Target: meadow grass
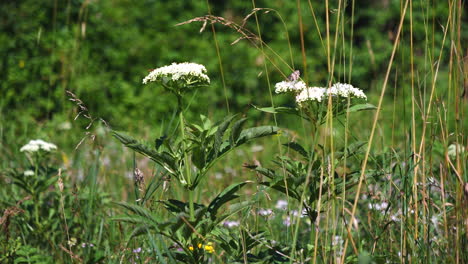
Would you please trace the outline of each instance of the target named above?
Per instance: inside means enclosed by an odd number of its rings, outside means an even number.
[[[467,124],[466,81],[468,74],[461,32],[464,1],[447,0],[448,15],[445,21],[431,21],[428,14],[434,11],[429,1],[418,1],[418,7],[424,9],[424,21],[414,21],[414,1],[401,0],[401,18],[391,32],[392,49],[383,79],[369,80],[370,92],[361,85],[367,93],[367,102],[376,106],[372,111],[349,112],[350,101],[339,117],[331,96],[319,105],[324,117],[315,123],[300,117],[277,112],[261,113],[253,107],[242,114],[261,118],[247,121],[246,126],[271,126],[280,128],[280,133],[234,148],[225,156],[220,156],[195,188],[189,186],[196,174],[197,154],[192,154],[194,124],[204,125],[196,113],[185,117],[180,109],[167,115],[162,124],[148,124],[137,120],[126,132],[151,142],[163,135],[181,135],[170,145],[180,149],[178,164],[189,185],[167,172],[162,164],[132,151],[142,146],[132,143],[126,148],[112,137],[113,126],[93,117],[92,109],[83,110],[75,97],[73,113],[85,115],[72,122],[72,129],[61,127],[53,120],[42,122],[0,122],[3,189],[0,194],[3,208],[1,262],[10,263],[280,263],[468,263],[468,245]],[[275,72],[284,79],[296,69],[301,69],[301,78],[310,86],[330,86],[338,81],[352,83],[355,57],[353,53],[354,13],[359,6],[355,1],[297,1],[298,25],[284,24],[287,52],[278,52],[262,39],[262,17],[276,16],[283,21],[280,10],[262,9],[252,0],[252,11],[241,25],[211,14],[184,23],[202,22],[201,27],[211,31],[219,63],[226,109],[209,109],[205,114],[211,119],[219,118],[221,111],[232,115],[225,78],[233,78],[224,70],[223,50],[215,31],[227,26],[259,52],[264,73]],[[20,149],[32,136],[36,138],[48,138],[60,148],[43,159],[45,163],[31,163]],[[33,185],[42,193],[27,192],[17,182],[31,165],[55,181]],[[196,220],[203,205],[210,205],[234,184],[245,183],[229,196],[221,212]],[[288,96],[275,94],[275,82],[265,73],[264,88],[270,104],[257,107],[278,107]],[[316,31],[306,31],[321,40],[322,47],[313,49],[306,46],[303,19],[313,17]],[[315,83],[314,69],[307,64],[312,56],[325,56],[327,63],[319,74],[326,76],[326,83]],[[300,63],[295,61],[287,29],[299,32],[301,46]],[[424,40],[414,40],[413,33],[414,24],[425,27]],[[318,4],[325,4],[325,17],[316,17]],[[308,154],[301,154],[290,142],[300,143]],[[424,50],[414,50],[414,41],[424,41]],[[274,182],[261,169],[275,170]],[[442,42],[434,40],[436,31],[443,36]],[[166,92],[167,99],[175,103],[175,98]],[[377,52],[369,45],[369,53]],[[219,217],[228,211],[226,218]]]

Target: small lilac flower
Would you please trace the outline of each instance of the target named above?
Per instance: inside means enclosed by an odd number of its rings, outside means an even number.
[[[278,200],[275,206],[275,208],[283,210],[286,210],[288,205],[288,202],[285,200]]]
[[[138,248],[133,250],[134,251],[132,252],[137,254],[141,252],[142,251],[141,247]]]
[[[261,216],[269,216],[273,215],[273,211],[270,209],[264,209],[262,208],[258,210],[257,213]]]
[[[82,243],[81,247],[84,248],[86,247],[86,243]]]
[[[232,221],[226,220],[228,221],[224,221],[223,224],[225,227],[230,228],[236,227],[240,225],[240,222],[238,221]]]

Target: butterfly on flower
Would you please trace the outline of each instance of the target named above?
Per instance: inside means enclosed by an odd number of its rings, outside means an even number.
[[[300,72],[299,70],[295,70],[295,71],[291,73],[289,77],[288,78],[287,77],[288,81],[293,81],[291,82],[295,81],[294,82],[299,80],[300,76]]]

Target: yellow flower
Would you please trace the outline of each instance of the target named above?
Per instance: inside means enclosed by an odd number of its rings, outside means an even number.
[[[189,250],[193,251],[194,250],[193,246],[189,246]],[[202,248],[202,244],[200,242],[198,245],[198,248]]]
[[[215,251],[213,246],[211,242],[208,243],[208,244],[204,246],[205,251],[206,251],[211,254],[211,253],[215,253],[213,252]]]
[[[214,253],[214,251],[215,251],[213,246],[211,242],[207,243],[206,245],[202,245],[201,243],[198,244],[198,248],[203,248],[206,252],[212,254],[210,253]],[[189,250],[192,251],[194,250],[194,247],[193,246],[189,246]]]

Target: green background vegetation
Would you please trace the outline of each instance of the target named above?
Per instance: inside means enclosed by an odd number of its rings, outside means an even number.
[[[1,117],[3,121],[11,120],[44,121],[56,118],[70,118],[72,106],[68,101],[64,91],[70,90],[83,100],[92,112],[113,124],[127,126],[139,121],[152,122],[159,121],[171,108],[172,97],[162,94],[159,87],[143,86],[141,82],[148,70],[174,62],[191,61],[206,65],[213,84],[209,88],[200,91],[192,106],[195,112],[211,112],[215,109],[226,109],[225,95],[220,78],[220,67],[210,25],[200,34],[201,22],[176,27],[176,24],[209,13],[206,1],[130,1],[126,0],[108,1],[3,1],[0,13],[0,52],[3,56],[0,66]],[[346,10],[347,19],[342,24],[345,42],[338,43],[336,59],[343,62],[335,71],[335,81],[346,81],[352,78],[352,83],[368,92],[378,90],[390,56],[402,5],[399,1],[360,1],[354,8],[354,37],[350,44],[352,6],[348,3]],[[255,1],[256,6],[275,9],[284,21],[274,12],[259,12],[259,23],[263,40],[290,65],[288,43],[290,41],[294,63],[311,85],[325,86],[327,80],[327,56],[325,46],[325,24],[324,3],[311,3],[322,35],[321,41],[307,0],[301,3],[307,73],[302,64],[298,11],[296,1]],[[225,77],[227,98],[234,111],[245,111],[249,104],[262,105],[270,102],[265,75],[269,75],[271,84],[279,81],[292,71],[269,51],[265,52],[279,68],[271,67],[265,72],[262,53],[246,40],[229,45],[241,36],[226,26],[216,24],[215,28]],[[415,67],[422,70],[432,67],[422,54],[438,55],[443,36],[442,28],[448,13],[447,4],[441,0],[428,4],[423,1],[415,1],[413,30],[414,38]],[[211,13],[242,25],[244,17],[252,11],[251,1],[214,1],[210,3]],[[403,44],[395,64],[396,72],[392,80],[409,71],[409,47]],[[342,56],[348,52],[353,44],[352,74],[348,75],[349,59]],[[440,79],[447,80],[447,57],[443,56]],[[257,34],[255,19],[252,15],[246,24],[246,28]],[[336,12],[330,11],[331,36],[334,36]],[[409,28],[403,28],[403,43],[409,44]],[[428,76],[419,76],[420,88],[427,86]],[[408,89],[406,80],[401,80],[396,90]],[[462,43],[467,43],[466,27],[462,27]],[[441,91],[447,90],[442,80],[437,87]],[[435,30],[426,33],[425,23]],[[330,1],[331,8],[337,8],[337,3]],[[288,103],[282,97],[278,103]],[[290,39],[284,30],[286,25]],[[451,44],[446,41],[445,48]]]

